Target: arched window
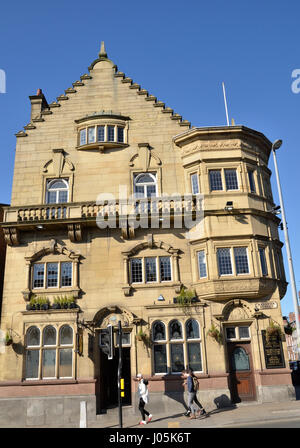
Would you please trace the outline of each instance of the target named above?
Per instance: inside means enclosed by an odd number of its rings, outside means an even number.
[[[182,331],[182,327],[181,323],[177,320],[174,320],[170,322],[169,326],[170,338],[171,340],[176,339],[183,339]]]
[[[149,198],[152,196],[157,196],[157,183],[156,174],[154,173],[140,173],[140,174],[134,176],[134,193],[136,198]]]
[[[166,339],[165,326],[163,322],[159,321],[158,321],[154,323],[152,329],[152,337],[153,341],[157,341],[164,340]]]
[[[168,326],[168,334],[165,333],[166,325],[161,321],[155,321],[152,326],[153,356],[153,368],[155,374],[176,373],[180,373],[186,368],[190,368],[197,372],[202,372],[201,345],[201,338],[199,321],[189,318],[184,325],[178,320],[171,320]],[[185,330],[183,334],[183,329]]]
[[[59,203],[63,203],[68,202],[68,199],[69,187],[67,179],[53,179],[47,181],[46,199],[46,203],[48,204]]]
[[[186,323],[186,338],[189,339],[199,339],[199,326],[198,322],[194,319],[189,319]]]
[[[64,324],[59,330],[59,338],[57,338],[57,329],[52,325],[47,325],[42,332],[43,337],[41,342],[41,331],[35,326],[30,327],[27,331],[25,339],[26,343],[26,347],[25,378],[29,380],[36,379],[44,379],[73,378],[73,359],[74,333],[71,326]]]

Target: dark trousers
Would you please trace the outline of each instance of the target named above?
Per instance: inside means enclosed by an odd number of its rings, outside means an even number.
[[[145,415],[149,416],[149,412],[148,411],[144,409],[145,403],[143,399],[141,398],[140,397],[139,405],[139,409],[141,413],[142,417],[142,420],[145,421]]]

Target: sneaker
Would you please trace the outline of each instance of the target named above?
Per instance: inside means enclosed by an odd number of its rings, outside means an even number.
[[[142,420],[144,421],[142,421],[138,424],[142,425],[145,424],[143,425],[147,424],[146,421]]]
[[[189,417],[191,412],[192,411],[188,410],[186,411],[188,412],[184,413],[184,416]]]
[[[152,414],[149,414],[148,418],[148,422],[150,422],[152,419]]]
[[[202,416],[207,415],[206,411],[204,410],[206,409],[202,409],[200,412],[201,417]]]

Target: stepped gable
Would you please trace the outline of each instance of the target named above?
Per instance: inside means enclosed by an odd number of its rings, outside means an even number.
[[[50,115],[56,112],[59,108],[63,107],[64,103],[79,92],[81,88],[88,85],[89,81],[93,78],[92,73],[96,65],[104,61],[111,64],[115,78],[119,78],[122,84],[128,84],[128,88],[136,95],[144,96],[145,101],[153,103],[153,107],[160,108],[162,114],[167,115],[181,127],[187,129],[191,129],[191,123],[187,120],[183,120],[180,114],[175,113],[173,109],[165,106],[165,103],[159,100],[153,95],[149,94],[149,92],[138,84],[134,82],[131,78],[126,76],[123,72],[119,71],[116,65],[108,58],[104,43],[102,40],[100,51],[96,60],[94,60],[88,68],[89,72],[79,77],[81,79],[73,82],[71,87],[65,89],[64,93],[58,96],[54,102],[48,103],[41,89],[37,89],[37,94],[29,97],[32,105],[35,103],[40,104],[40,109],[36,115],[32,115],[29,123],[24,127],[25,131],[33,131],[38,128],[37,123],[41,123],[47,120],[47,115]],[[21,130],[15,134],[18,137],[25,137],[31,134],[22,130]]]

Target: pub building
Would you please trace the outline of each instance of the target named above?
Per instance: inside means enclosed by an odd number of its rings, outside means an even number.
[[[71,415],[79,415],[80,402],[86,401],[89,423],[118,404],[117,375],[119,353],[117,331],[120,320],[122,327],[122,351],[125,392],[122,401],[126,412],[137,412],[136,373],[141,372],[148,378],[152,413],[184,411],[186,395],[181,374],[183,369],[191,367],[199,379],[201,401],[208,410],[232,402],[288,400],[295,398],[290,373],[280,304],[287,287],[278,232],[279,218],[271,211],[274,207],[268,164],[272,144],[262,133],[241,125],[206,127],[196,127],[118,69],[108,57],[103,42],[99,54],[85,73],[51,103],[41,88],[29,98],[31,105],[30,122],[16,134],[15,166],[10,206],[5,207],[2,225],[7,246],[1,321],[2,347],[0,355],[0,406],[11,406],[17,415],[20,405],[29,420],[37,421],[35,412],[43,416],[45,425],[54,414],[67,424]],[[114,328],[114,358],[109,360],[103,349],[104,334],[109,324]]]

